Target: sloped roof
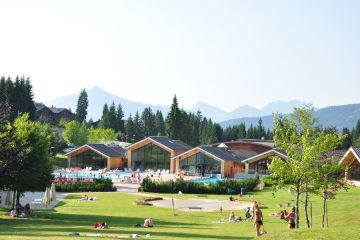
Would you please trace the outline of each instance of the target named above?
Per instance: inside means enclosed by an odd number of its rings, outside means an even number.
[[[49,108],[51,112],[52,110],[52,112],[57,114],[58,113],[62,112],[63,111],[68,109],[64,108],[60,108],[51,107]]]
[[[257,154],[243,160],[242,161],[243,163],[250,162],[255,162],[273,155],[276,155],[284,159],[288,159],[288,157],[285,152],[278,149],[271,149],[271,150]]]
[[[360,147],[353,147],[353,149],[358,156],[360,157]]]
[[[264,152],[265,151],[259,151],[247,149],[243,149],[239,150],[228,150],[231,152],[235,155],[237,159],[241,161],[246,159],[260,154]]]
[[[150,136],[147,138],[149,138],[166,147],[173,150],[188,150],[192,148],[192,147],[188,145],[180,140],[172,140],[164,136]]]
[[[36,111],[39,111],[45,108],[50,109],[48,110],[54,113],[57,114],[65,110],[69,110],[65,108],[63,108],[49,107],[41,105],[42,106],[37,105],[36,107]]]
[[[230,151],[228,151],[225,149],[211,146],[207,145],[204,145],[197,147],[209,153],[210,154],[215,156],[220,159],[224,161],[237,160],[237,156]]]
[[[66,155],[70,155],[75,152],[82,148],[87,147],[104,156],[109,157],[125,157],[126,155],[126,150],[119,146],[120,147],[109,147],[104,144],[86,144],[84,145],[79,147],[65,154]]]

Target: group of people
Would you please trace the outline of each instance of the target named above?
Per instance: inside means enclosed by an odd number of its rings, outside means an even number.
[[[11,209],[9,212],[9,216],[14,217],[18,217],[22,218],[29,217],[33,217],[31,213],[30,205],[28,202],[23,208],[21,205],[14,209]]]
[[[146,218],[144,221],[144,225],[142,226],[147,227],[154,227],[153,220],[152,218]]]
[[[96,197],[89,197],[86,193],[82,199],[81,197],[81,200],[86,201],[92,201],[96,200]]]
[[[94,228],[99,229],[109,229],[109,225],[105,222],[101,222],[97,221],[94,226]]]

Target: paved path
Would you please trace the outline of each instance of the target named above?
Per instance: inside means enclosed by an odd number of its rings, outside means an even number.
[[[35,193],[29,192],[25,192],[25,194],[20,200],[21,205],[23,205],[23,207],[26,203],[30,203],[31,210],[32,209],[51,209],[53,208],[61,201],[66,197],[67,193],[56,193],[57,198],[58,199],[54,201],[49,205],[47,207],[41,204],[37,203],[36,204],[32,203],[36,199],[42,199],[44,195],[44,192],[33,192]],[[5,201],[7,193],[6,191],[0,191],[0,195],[2,199],[0,206],[2,208],[7,208],[6,204],[5,206]]]
[[[174,198],[175,208],[184,211],[199,211],[201,207],[201,211],[218,211],[221,207],[225,210],[241,210],[251,206],[252,201],[231,201],[227,200],[207,199],[198,198],[184,199],[180,199]],[[172,198],[168,197],[163,197],[164,200],[152,201],[153,206],[159,207],[172,208]],[[155,196],[148,193],[142,193],[134,193],[133,194],[146,197],[158,197],[160,196]]]

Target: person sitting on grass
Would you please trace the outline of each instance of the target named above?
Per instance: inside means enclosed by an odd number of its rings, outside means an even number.
[[[80,200],[86,200],[86,202],[89,198],[87,194],[85,194],[83,198]]]
[[[236,217],[233,211],[232,211],[229,215],[228,221],[231,222],[235,222],[236,221]]]
[[[149,218],[145,219],[144,223],[144,227],[154,227],[152,218]]]

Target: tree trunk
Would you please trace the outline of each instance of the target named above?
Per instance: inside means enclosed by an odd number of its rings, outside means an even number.
[[[14,190],[13,195],[12,209],[15,209],[16,207],[16,190]]]
[[[299,180],[296,185],[296,201],[295,206],[296,204],[295,215],[295,227],[298,228],[299,228],[299,205],[300,189],[300,185]]]
[[[326,201],[326,221],[327,227],[329,227],[328,222],[328,204]]]
[[[306,222],[308,228],[310,228],[310,225],[308,213],[308,204],[309,194],[307,190],[305,193],[305,198],[304,207]]]
[[[324,191],[323,196],[323,207],[322,222],[322,228],[324,228],[325,217],[326,211],[326,196]]]
[[[16,198],[16,207],[18,207],[20,203],[20,193],[21,192],[17,191]]]
[[[310,202],[310,215],[311,225],[310,223],[311,229],[313,224],[312,215],[313,215],[312,212],[312,202]]]

